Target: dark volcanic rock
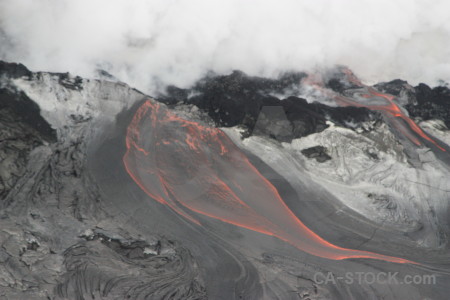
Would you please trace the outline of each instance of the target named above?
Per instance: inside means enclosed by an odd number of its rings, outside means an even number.
[[[4,199],[9,192],[15,185],[20,178],[25,174],[30,152],[37,147],[43,144],[46,139],[36,130],[21,120],[20,116],[15,113],[10,107],[0,107],[0,202]]]
[[[39,107],[23,93],[14,91],[6,87],[0,87],[0,202],[5,198],[21,177],[25,174],[30,152],[37,147],[47,142],[56,142],[56,131],[41,117]],[[13,78],[24,76],[28,76],[30,72],[22,65],[12,64],[7,64],[0,61],[0,73],[4,76],[10,75]]]
[[[0,62],[0,299],[128,299],[205,299],[205,293],[195,260],[187,249],[177,243],[158,237],[146,235],[146,240],[132,238],[143,234],[127,223],[113,218],[118,212],[108,205],[89,169],[88,150],[97,141],[91,137],[93,130],[103,132],[109,124],[100,123],[92,111],[79,113],[54,110],[61,115],[62,125],[55,130],[41,115],[39,106],[14,84],[14,79],[21,78],[28,84],[41,88],[50,80],[55,101],[77,101],[85,85],[90,83],[89,104],[100,104],[106,108],[119,105],[122,98],[110,96],[117,90],[125,94],[124,101],[138,101],[145,96],[123,84],[91,82],[67,74],[31,73],[24,66]],[[80,233],[88,231],[94,232],[89,228],[96,228],[95,234],[87,235]],[[105,101],[105,95],[110,95]]]
[[[331,159],[331,157],[327,154],[326,149],[325,147],[321,146],[315,146],[313,147],[301,150],[302,154],[306,156],[308,158],[313,158],[317,161],[321,163]]]
[[[80,77],[79,76],[71,77],[69,73],[55,73],[59,78],[59,83],[63,86],[69,89],[76,90],[80,90],[82,89],[82,85],[83,79]]]
[[[10,63],[2,61],[0,61],[0,77],[2,76],[6,76],[13,79],[19,78],[24,76],[29,77],[31,76],[32,72],[27,69],[24,65],[15,63]]]
[[[413,118],[418,118],[423,120],[438,119],[443,121],[449,129],[450,127],[450,89],[446,86],[440,86],[432,88],[427,85],[422,83],[415,87],[413,87],[404,81],[398,79],[390,82],[377,84],[376,87],[382,91],[407,100],[404,104],[405,108]]]
[[[381,91],[395,96],[400,96],[404,93],[407,93],[408,98],[413,99],[414,95],[414,90],[412,86],[411,86],[405,81],[398,79],[389,82],[376,84],[375,87]]]
[[[288,95],[299,89],[301,79],[306,75],[302,73],[287,74],[277,79],[270,79],[248,76],[241,72],[236,71],[229,75],[225,76],[208,77],[200,81],[190,89],[182,89],[172,86],[168,87],[166,96],[162,96],[159,100],[168,104],[182,103],[193,104],[205,111],[215,122],[217,126],[226,127],[241,125],[247,129],[246,136],[254,134],[266,135],[280,141],[286,141],[322,131],[329,126],[325,122],[329,120],[341,126],[354,129],[363,122],[376,120],[380,118],[378,114],[365,108],[347,107],[332,107],[318,103],[309,103],[304,99],[292,96],[282,100],[273,95]]]
[[[41,115],[39,106],[21,91],[17,91],[15,87],[7,85],[7,80],[15,79],[26,76],[28,79],[32,74],[24,65],[11,63],[11,64],[0,61],[0,111],[3,111],[4,115],[8,114],[21,124],[25,123],[27,126],[40,133],[45,140],[50,141],[56,141],[56,132],[44,119]]]
[[[345,90],[352,89],[360,87],[354,83],[351,79],[357,79],[351,71],[347,68],[343,66],[338,66],[334,69],[330,70],[324,75],[324,79],[325,87],[342,94]]]
[[[450,88],[442,86],[431,88],[424,84],[419,84],[415,88],[417,104],[410,104],[405,107],[409,112],[412,117],[418,117],[424,120],[435,119],[439,119],[443,121],[449,129],[450,127]]]
[[[23,92],[16,92],[6,88],[0,88],[0,110],[4,111],[4,114],[8,113],[15,117],[15,120],[26,125],[39,133],[46,140],[52,142],[56,140],[56,131],[44,119],[41,115],[39,106],[25,95]]]
[[[282,106],[266,106],[262,107],[257,120],[254,126],[252,133],[254,135],[264,135],[280,141],[288,141],[292,139],[293,127],[291,122],[287,119],[286,114]]]
[[[320,132],[327,128],[325,115],[321,113],[321,111],[319,107],[316,103],[310,104],[304,99],[295,97],[290,97],[280,102],[286,113],[288,119],[291,123],[293,128],[293,138],[297,138],[299,137],[306,136],[313,133]]]
[[[241,72],[234,71],[231,75],[208,78],[201,81],[191,89],[189,94],[194,93],[192,97],[185,99],[185,101],[208,111],[209,115],[221,126],[234,126],[243,124],[253,128],[260,111],[263,106],[275,106],[280,104],[279,99],[271,95],[271,93],[280,92],[299,82],[303,74],[289,76],[278,81],[262,78],[254,77],[250,77]]]

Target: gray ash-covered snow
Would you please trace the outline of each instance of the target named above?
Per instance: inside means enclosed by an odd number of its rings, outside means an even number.
[[[122,163],[127,127],[136,110],[148,96],[110,77],[99,80],[86,79],[66,73],[29,72],[23,65],[0,62],[0,299],[382,299],[446,299],[449,281],[448,228],[449,172],[446,158],[425,147],[406,149],[377,112],[364,108],[330,106],[305,100],[297,91],[297,84],[306,74],[289,74],[278,79],[253,78],[239,72],[224,76],[208,77],[186,91],[172,86],[160,100],[185,118],[201,118],[222,128],[247,155],[261,173],[272,182],[291,210],[312,230],[330,242],[340,246],[404,257],[424,264],[424,266],[403,265],[371,260],[328,260],[304,253],[277,239],[211,219],[201,228],[187,221],[145,194],[127,174]],[[376,86],[397,96],[412,117],[422,118],[443,140],[449,136],[446,109],[450,99],[447,88],[410,87],[402,80]],[[320,284],[314,281],[314,274],[331,272],[338,277],[350,272],[399,272],[400,276],[407,275],[439,274],[435,285],[347,284],[343,282]],[[337,77],[327,86],[338,91],[341,87]]]
[[[89,81],[66,74],[32,73],[23,66],[0,62],[0,268],[0,299],[156,299],[205,299],[205,293],[195,260],[187,249],[173,241],[157,235],[143,237],[129,225],[116,221],[114,209],[105,206],[105,199],[90,172],[87,158],[89,147],[98,142],[98,131],[105,130],[120,111],[146,96],[122,84],[110,82]],[[100,106],[111,115],[104,118],[96,105]],[[26,92],[17,86],[16,79],[29,88]],[[123,92],[114,95],[114,88]],[[46,113],[54,118],[44,119]]]

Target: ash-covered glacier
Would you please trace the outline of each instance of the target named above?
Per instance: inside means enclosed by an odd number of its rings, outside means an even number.
[[[22,65],[0,62],[0,213],[0,297],[7,299],[446,299],[450,275],[448,244],[449,224],[449,93],[447,88],[412,87],[402,80],[370,86],[362,85],[345,67],[317,76],[305,74],[287,74],[277,79],[250,77],[241,72],[205,78],[188,90],[172,87],[154,99],[110,77],[87,79],[68,74],[31,72]],[[434,276],[433,284],[409,284],[373,282],[318,281],[317,274],[347,276],[349,272],[366,274],[397,273],[396,278]],[[132,165],[125,155],[131,146],[136,152]],[[334,256],[340,248],[359,255]],[[141,116],[146,118],[143,128],[139,122]]]
[[[83,79],[66,74],[44,73],[32,73],[20,64],[10,64],[2,62],[0,66],[1,107],[1,161],[0,184],[1,191],[0,248],[0,298],[5,299],[182,299],[204,299],[206,295],[196,262],[189,250],[170,238],[141,231],[128,221],[119,221],[121,214],[106,202],[103,193],[91,171],[91,161],[88,154],[110,136],[119,113],[132,107],[146,96],[122,83]]]

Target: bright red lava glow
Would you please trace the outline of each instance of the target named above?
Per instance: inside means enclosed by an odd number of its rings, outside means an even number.
[[[359,102],[352,98],[339,95],[335,96],[334,97],[338,103],[343,106],[350,106],[365,107],[370,109],[384,112],[392,120],[395,127],[412,142],[418,146],[423,145],[419,140],[412,132],[436,146],[439,150],[446,152],[444,148],[440,146],[431,138],[410,118],[406,116],[394,101],[394,96],[389,94],[385,94],[377,91],[373,88],[365,85],[348,69],[344,69],[343,71],[346,75],[348,81],[364,89],[366,93],[359,95],[363,98],[372,99],[377,97],[385,99],[388,103],[385,105],[370,105]],[[409,127],[409,128],[403,123],[398,121],[398,119],[402,119]]]
[[[327,242],[304,225],[285,204],[275,187],[264,177],[257,170],[237,146],[221,130],[201,125],[198,123],[182,119],[159,104],[148,100],[138,110],[128,128],[126,140],[127,151],[123,159],[127,172],[145,193],[157,201],[168,206],[181,215],[195,224],[203,225],[195,216],[202,215],[267,235],[273,236],[290,244],[307,253],[328,259],[339,260],[353,258],[366,258],[382,260],[397,263],[415,263],[409,260],[363,251],[343,248]]]

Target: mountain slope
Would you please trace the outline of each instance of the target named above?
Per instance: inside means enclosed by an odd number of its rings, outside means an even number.
[[[0,295],[7,299],[349,299],[447,299],[446,288],[450,282],[448,259],[449,171],[448,88],[412,87],[402,81],[382,83],[373,87],[364,86],[343,69],[322,75],[321,81],[308,74],[288,74],[278,79],[254,78],[237,71],[229,75],[207,77],[188,90],[171,87],[156,100],[112,78],[90,79],[59,73],[31,72],[21,65],[0,62],[0,245]],[[304,224],[306,232],[338,247],[402,258],[422,264],[397,264],[389,261],[366,259],[326,258],[313,251],[302,251],[305,245],[289,240],[305,238],[284,225],[283,215],[273,214],[275,205],[258,206],[270,193],[279,194],[280,203]],[[168,123],[149,122],[138,136],[146,148],[137,148],[143,157],[153,157],[149,163],[141,159],[135,161],[142,178],[157,173],[167,182],[157,186],[158,179],[139,181],[132,177],[123,160],[127,150],[127,135],[144,104],[150,102]],[[436,284],[428,285],[367,283],[349,284],[344,282],[320,284],[315,277],[329,272],[341,277],[351,272],[399,272],[399,276],[438,274]],[[227,205],[232,194],[235,202],[253,208],[252,217],[262,213],[266,219],[247,219],[244,223],[260,220],[259,226],[280,226],[272,234],[221,220],[217,216],[233,218]],[[207,166],[193,158],[205,156],[217,166],[210,169],[224,184],[211,187],[206,177],[192,175],[189,171]],[[230,163],[222,163],[223,148],[217,147],[225,143],[233,148]],[[149,155],[160,143],[168,146],[154,157]],[[247,167],[232,163],[237,156],[247,163]],[[195,198],[204,199],[205,206],[196,206]],[[274,189],[261,190],[261,182]],[[203,143],[192,139],[202,134]]]

